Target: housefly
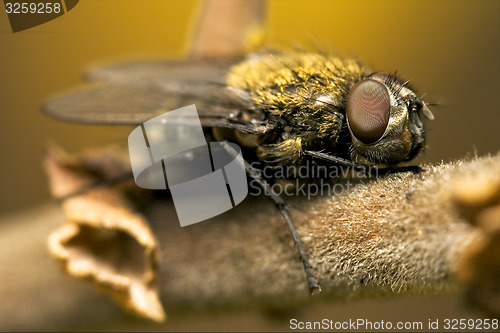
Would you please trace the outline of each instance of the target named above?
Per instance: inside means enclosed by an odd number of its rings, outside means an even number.
[[[43,109],[46,114],[65,121],[93,124],[138,125],[162,113],[190,104],[196,105],[202,124],[215,139],[235,142],[246,150],[245,159],[260,161],[268,165],[299,166],[311,160],[318,162],[349,166],[391,167],[414,158],[425,147],[425,129],[422,118],[433,119],[432,113],[410,85],[397,75],[374,71],[355,60],[336,57],[321,53],[302,51],[273,51],[253,54],[243,58],[190,60],[182,62],[161,61],[128,63],[95,69],[87,74],[86,79],[102,83],[97,86],[81,89],[52,100],[45,104]],[[281,197],[274,195],[274,199],[291,231],[305,269],[311,291],[319,288],[312,274],[305,252]],[[257,175],[248,167],[249,176],[257,180]],[[263,187],[269,186],[265,180],[259,179]]]

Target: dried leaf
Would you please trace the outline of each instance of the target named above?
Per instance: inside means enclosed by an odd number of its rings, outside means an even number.
[[[485,173],[477,177],[465,176],[457,185],[454,192],[454,200],[461,213],[474,225],[478,227],[476,232],[467,249],[457,262],[457,276],[466,286],[469,300],[483,311],[494,317],[500,316],[500,199],[500,172],[497,168],[497,175]]]
[[[60,261],[65,271],[72,276],[90,281],[108,293],[124,307],[139,315],[157,321],[164,321],[165,315],[158,295],[156,270],[158,255],[158,247],[157,242],[146,221],[142,216],[134,212],[131,205],[120,191],[109,186],[91,189],[65,200],[62,206],[68,222],[55,231],[49,238],[50,254]],[[47,155],[46,164],[53,192],[57,196],[65,196],[100,180],[94,174],[109,175],[121,169],[112,167],[121,164],[110,158],[109,151],[92,160],[99,164],[100,168],[89,168],[88,163],[77,163],[78,159],[69,158],[62,154],[51,153]],[[79,161],[88,161],[88,157],[84,157]]]

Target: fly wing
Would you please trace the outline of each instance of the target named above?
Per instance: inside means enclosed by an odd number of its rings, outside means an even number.
[[[202,59],[182,61],[150,61],[130,62],[94,68],[84,74],[84,79],[90,81],[106,82],[117,85],[147,86],[156,85],[159,83],[164,85],[168,83],[174,84],[177,82],[208,82],[221,84],[225,84],[225,77],[229,68],[242,59],[233,57],[234,58],[208,59]]]
[[[79,123],[106,125],[138,125],[160,114],[188,105],[195,104],[197,108],[203,126],[214,126],[216,120],[226,118],[231,114],[241,111],[240,107],[226,105],[216,100],[185,94],[169,93],[157,88],[152,88],[121,86],[103,86],[76,90],[53,99],[42,105],[42,111],[49,116],[65,121]]]
[[[111,66],[90,71],[84,78],[91,81],[101,81],[100,85],[95,85],[67,93],[50,100],[42,106],[42,111],[52,117],[66,121],[91,124],[126,125],[137,125],[158,115],[191,104],[196,105],[203,126],[215,126],[224,122],[219,121],[238,112],[252,109],[251,103],[245,92],[235,90],[225,85],[224,80],[229,67],[229,61],[200,60],[187,62],[170,62],[164,61],[131,63]]]

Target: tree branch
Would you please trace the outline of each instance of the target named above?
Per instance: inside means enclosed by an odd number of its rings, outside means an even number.
[[[456,288],[456,275],[460,276],[460,260],[467,257],[473,243],[482,231],[467,221],[457,207],[456,187],[467,181],[487,187],[500,182],[498,171],[500,156],[496,156],[435,166],[424,165],[425,172],[421,174],[405,173],[395,174],[372,180],[345,179],[334,184],[333,191],[339,191],[340,187],[350,190],[340,195],[289,198],[291,213],[316,275],[321,281],[324,297],[337,299],[410,293],[433,293],[446,291]],[[160,281],[159,292],[165,307],[220,304],[285,303],[310,301],[301,265],[293,246],[293,241],[274,206],[265,197],[249,197],[241,205],[222,215],[207,221],[183,228],[179,225],[172,201],[168,198],[147,197],[142,191],[134,197],[147,198],[136,213],[128,206],[121,207],[117,200],[107,206],[108,199],[118,196],[128,202],[136,202],[128,191],[107,186],[69,199],[65,202],[66,214],[74,224],[96,229],[95,234],[117,229],[124,231],[124,224],[136,225],[135,220],[139,212],[149,224],[141,224],[140,228],[156,238],[156,246],[149,251],[162,253],[157,264],[149,264],[155,275],[150,281]],[[103,284],[99,275],[113,273],[128,280],[133,276],[123,265],[132,264],[131,258],[147,258],[144,246],[133,247],[139,253],[123,252],[120,259],[109,261],[106,252],[102,255],[91,242],[77,244],[66,238],[64,243],[55,237],[56,247],[71,247],[71,252],[79,254],[72,259],[81,261],[84,256],[88,262],[106,262],[106,269],[102,273],[96,267],[93,281],[112,294],[121,287],[107,281]],[[67,176],[60,175],[77,172],[82,177],[91,177],[82,169],[68,168],[66,161],[49,159],[48,165],[52,165],[50,177],[61,177],[69,190]],[[115,222],[106,211],[117,211],[125,211]],[[125,303],[134,310],[133,294],[130,290]],[[108,151],[100,158],[104,161],[113,160],[112,153]],[[87,209],[72,209],[74,200],[84,205]],[[110,246],[116,241],[116,247],[120,248],[119,239],[109,238]],[[94,198],[98,194],[100,199],[98,211]],[[499,262],[497,257],[489,266],[494,268]],[[88,165],[83,154],[80,165]],[[65,259],[66,266],[71,264],[71,256]],[[103,172],[104,177],[114,176]],[[102,214],[87,213],[91,210]],[[138,236],[128,232],[131,238]]]

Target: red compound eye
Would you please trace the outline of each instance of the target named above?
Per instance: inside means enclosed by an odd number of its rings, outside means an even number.
[[[389,121],[390,113],[390,97],[386,87],[383,84],[373,80],[368,79],[359,82],[352,87],[348,95],[347,108],[347,119],[352,133],[361,141],[365,143],[372,143],[380,139],[384,133]]]

